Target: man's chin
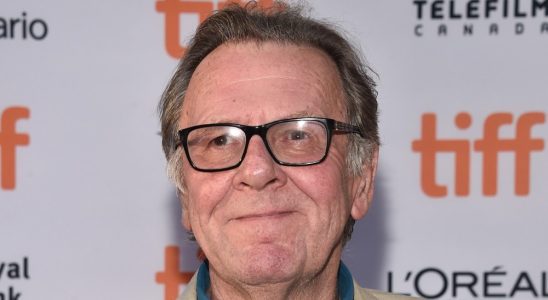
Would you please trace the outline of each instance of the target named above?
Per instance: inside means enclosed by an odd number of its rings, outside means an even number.
[[[252,285],[270,284],[281,283],[289,281],[298,273],[301,265],[300,256],[295,254],[293,249],[288,249],[279,245],[269,244],[261,244],[254,247],[243,252],[243,261],[240,267],[242,279],[241,280],[247,284]]]

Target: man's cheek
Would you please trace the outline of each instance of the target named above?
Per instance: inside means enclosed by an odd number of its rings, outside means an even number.
[[[293,177],[297,187],[308,195],[313,199],[317,199],[325,197],[333,192],[333,190],[341,184],[341,175],[339,169],[331,167],[331,163],[326,161],[320,165],[307,167],[305,168],[310,168],[307,172],[295,173]]]
[[[189,191],[189,202],[196,217],[210,217],[216,207],[220,205],[224,197],[227,193],[225,188],[219,183],[214,180],[210,180],[206,181],[201,181],[200,183],[196,182],[193,186],[196,187],[191,191]]]

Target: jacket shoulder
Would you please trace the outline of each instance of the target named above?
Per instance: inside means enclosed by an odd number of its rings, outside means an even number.
[[[197,280],[197,273],[199,272],[196,272],[186,286],[183,292],[177,299],[178,300],[196,300],[197,298],[196,292]]]
[[[405,295],[395,294],[378,291],[376,290],[364,289],[366,293],[370,294],[372,296],[368,298],[366,297],[365,299],[386,300],[415,300],[419,299],[419,298],[407,296]],[[358,299],[360,298],[355,298]]]
[[[389,293],[376,290],[369,289],[363,288],[354,282],[354,300],[414,300],[420,299],[418,298],[402,295]]]

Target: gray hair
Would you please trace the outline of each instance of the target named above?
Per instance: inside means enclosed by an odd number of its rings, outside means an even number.
[[[374,81],[369,75],[371,69],[364,65],[356,49],[331,25],[305,16],[302,7],[276,2],[273,7],[265,9],[253,2],[243,6],[234,4],[216,12],[199,26],[175,72],[163,93],[159,106],[163,149],[168,161],[168,175],[175,183],[183,197],[185,192],[182,171],[183,151],[178,138],[178,124],[186,91],[192,76],[197,67],[208,54],[224,43],[239,43],[252,41],[257,43],[270,42],[285,44],[310,46],[324,51],[337,66],[344,90],[345,98],[347,122],[358,127],[364,136],[350,135],[347,163],[351,175],[361,175],[364,164],[369,164],[374,150],[379,144],[377,117],[377,94]],[[343,238],[343,243],[350,239],[355,220],[350,215]]]

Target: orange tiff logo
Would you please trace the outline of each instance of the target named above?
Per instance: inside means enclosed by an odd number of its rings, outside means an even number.
[[[179,270],[180,260],[180,252],[179,247],[175,246],[169,246],[165,248],[165,252],[164,271],[156,273],[156,279],[155,277],[157,283],[165,285],[164,300],[176,300],[179,293],[179,289],[181,284],[187,284],[193,276],[193,272],[182,272]]]
[[[167,53],[172,57],[177,59],[182,57],[186,49],[185,47],[181,45],[180,20],[183,15],[197,15],[200,23],[204,21],[214,10],[221,9],[227,5],[238,1],[203,1],[181,0],[158,0],[156,3],[156,10],[165,15],[165,45]],[[262,6],[267,7],[272,6],[274,0],[263,0],[258,3]],[[244,3],[249,1],[239,1],[240,3]]]
[[[483,127],[483,138],[473,141],[473,150],[482,154],[482,191],[484,196],[494,196],[497,192],[497,188],[499,153],[504,152],[513,152],[515,159],[514,164],[515,194],[521,196],[529,195],[530,186],[531,152],[544,150],[544,140],[531,136],[533,126],[545,123],[545,114],[541,112],[528,112],[519,116],[515,125],[515,133],[513,138],[500,138],[499,129],[504,126],[509,126],[513,124],[513,113],[502,112],[504,113],[493,113],[486,118]],[[421,159],[421,186],[424,193],[432,197],[442,197],[447,196],[447,186],[436,182],[436,154],[441,153],[454,153],[455,171],[455,195],[460,196],[467,196],[470,192],[470,161],[472,141],[465,139],[438,139],[437,134],[437,125],[436,115],[432,113],[427,113],[422,115],[422,123],[421,138],[413,141],[412,146],[413,152],[419,152]],[[469,113],[464,112],[456,115],[454,120],[456,127],[462,130],[469,128],[473,120]]]
[[[0,184],[1,188],[5,190],[11,190],[15,189],[16,183],[16,147],[28,145],[30,139],[28,134],[16,132],[16,122],[20,119],[25,119],[29,118],[30,112],[28,108],[22,107],[9,107],[2,112],[0,116],[0,165],[1,169]]]

